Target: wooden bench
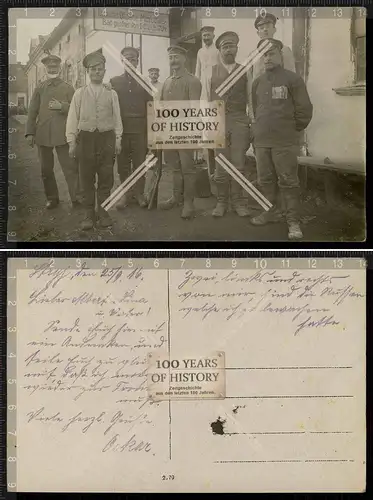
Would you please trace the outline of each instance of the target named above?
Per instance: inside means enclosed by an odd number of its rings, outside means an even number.
[[[350,174],[365,178],[366,174],[366,169],[364,163],[345,161],[337,162],[333,162],[327,157],[325,158],[309,156],[300,156],[298,159],[298,165],[303,168],[303,175],[301,175],[301,183],[303,189],[307,189],[308,179],[308,171],[310,168],[322,171],[325,193],[325,198],[328,205],[333,206],[338,205],[340,201],[340,194],[336,187],[336,174]]]

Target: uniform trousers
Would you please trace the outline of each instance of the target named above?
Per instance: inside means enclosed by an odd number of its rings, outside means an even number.
[[[39,157],[40,161],[42,178],[45,194],[48,201],[53,202],[59,201],[59,195],[54,170],[54,160],[53,147],[42,146],[38,146]],[[69,148],[68,143],[54,147],[66,181],[71,201],[74,202],[77,200],[77,195],[79,187],[79,176],[77,163],[69,157]]]
[[[87,209],[91,210],[95,210],[96,190],[95,184],[97,175],[97,202],[99,206],[109,197],[114,181],[114,175],[113,170],[115,158],[115,134],[114,130],[103,132],[97,130],[93,132],[80,131],[77,140],[77,152],[79,160],[80,176],[84,197],[84,204]]]
[[[278,189],[282,197],[282,201],[285,209],[287,222],[298,222],[299,218],[299,207],[300,185],[298,175],[298,163],[297,158],[299,151],[299,146],[289,146],[285,147],[256,147],[255,151],[257,164],[258,183],[264,195],[275,207]]]
[[[195,193],[196,167],[194,163],[194,150],[184,149],[186,150],[165,150],[164,153],[165,162],[171,166],[173,175],[173,192],[174,198],[179,202],[184,195],[184,199],[194,199]]]
[[[131,174],[135,170],[145,161],[147,150],[146,130],[145,133],[123,133],[122,138],[122,147],[121,152],[118,156],[117,163],[118,173],[122,184]],[[143,175],[127,193],[130,195],[140,195],[144,193],[145,181],[145,176]]]
[[[235,167],[246,177],[246,158],[245,154],[250,144],[250,134],[248,120],[247,116],[242,114],[227,114],[225,125],[225,137],[226,143],[225,148],[216,150],[216,154],[222,153],[227,159]],[[229,197],[229,189],[231,194],[231,200],[233,207],[242,206],[246,206],[248,201],[248,194],[217,161],[216,161],[214,179],[216,183],[218,194],[217,198],[219,202],[227,205]]]

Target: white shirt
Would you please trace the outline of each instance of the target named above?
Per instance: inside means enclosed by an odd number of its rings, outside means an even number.
[[[217,48],[212,44],[209,46],[204,45],[199,51],[198,50],[196,67],[195,76],[201,80],[203,77],[203,72],[207,69],[213,66],[218,63],[219,59],[219,52]]]
[[[211,78],[212,67],[219,63],[219,52],[215,45],[211,43],[210,47],[205,45],[198,51],[195,75],[201,82],[202,87],[201,96],[201,100],[208,100],[208,83]]]
[[[113,90],[109,90],[102,85],[89,84],[76,90],[72,99],[69,109],[66,126],[66,138],[68,143],[75,141],[79,131],[87,131],[92,132],[96,130],[101,132],[114,130],[117,138],[122,136],[123,130],[118,97],[117,93]]]

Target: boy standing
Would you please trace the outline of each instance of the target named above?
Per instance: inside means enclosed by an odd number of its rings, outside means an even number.
[[[95,186],[96,174],[98,179],[97,196],[97,202],[98,208],[97,217],[101,227],[107,227],[111,225],[111,220],[106,210],[100,206],[109,197],[113,184],[114,177],[113,170],[115,156],[121,152],[121,142],[123,129],[117,93],[105,87],[102,82],[105,74],[105,57],[99,52],[94,52],[83,58],[83,65],[86,69],[91,83],[80,88],[74,94],[68,114],[66,130],[66,136],[69,147],[69,153],[71,157],[78,156],[80,165],[80,175],[84,194],[85,218],[82,224],[82,229],[87,230],[93,228],[96,218],[96,190]]]

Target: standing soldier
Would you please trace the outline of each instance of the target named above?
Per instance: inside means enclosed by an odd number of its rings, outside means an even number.
[[[115,77],[110,80],[112,87],[118,95],[123,126],[122,149],[120,154],[117,159],[119,177],[122,184],[131,174],[138,167],[146,160],[147,148],[147,102],[153,98],[150,95],[125,69],[122,75]],[[117,209],[122,210],[133,201],[142,207],[146,207],[147,203],[144,196],[145,178],[143,175],[136,183],[132,189],[128,191],[116,205]],[[137,68],[139,61],[139,53],[137,49],[133,47],[124,47],[121,52],[121,57],[126,60],[133,66]]]
[[[282,42],[272,39],[271,45],[263,55],[265,68],[265,73],[253,81],[252,92],[253,110],[255,121],[253,125],[254,141],[256,153],[258,181],[263,193],[274,206],[270,211],[264,212],[250,221],[255,225],[263,225],[269,222],[278,222],[281,218],[281,214],[276,205],[276,198],[277,184],[282,195],[285,208],[289,239],[301,239],[303,235],[299,225],[299,185],[297,157],[299,152],[299,135],[308,125],[312,117],[313,108],[303,79],[295,73],[282,68]],[[265,41],[261,40],[258,44],[258,48]]]
[[[245,153],[249,146],[250,140],[249,133],[249,120],[247,115],[248,93],[248,81],[246,72],[236,81],[222,97],[216,94],[216,90],[228,77],[234,71],[242,66],[235,61],[237,55],[239,38],[235,32],[229,31],[219,36],[215,42],[220,54],[220,62],[212,68],[210,87],[211,100],[225,100],[225,134],[226,146],[221,152],[241,173],[245,175]],[[249,216],[248,203],[248,194],[226,171],[221,165],[217,164],[214,176],[217,188],[217,204],[212,215],[216,217],[223,217],[227,209],[230,191],[232,207],[239,216]]]
[[[212,26],[204,26],[200,29],[203,47],[198,50],[195,75],[201,82],[202,87],[201,100],[210,100],[209,91],[209,84],[211,77],[212,67],[219,63],[219,52],[213,42],[215,35],[215,28]],[[212,182],[215,168],[214,150],[208,148],[206,152],[207,156],[207,162],[210,179]],[[212,184],[211,189],[215,188]]]
[[[195,75],[201,82],[202,87],[201,100],[208,100],[208,83],[211,78],[212,67],[219,63],[219,53],[213,42],[215,36],[214,34],[215,28],[211,26],[205,26],[200,29],[203,44],[202,48],[198,50],[197,58]]]
[[[261,40],[269,39],[273,39],[276,32],[276,23],[277,19],[273,14],[267,13],[263,16],[259,15],[256,19],[254,23],[255,28],[257,31],[258,35]],[[293,54],[289,46],[283,46],[282,53],[282,66],[287,70],[295,72],[295,62]],[[259,76],[265,72],[264,58],[263,56],[252,66],[252,79],[255,80]]]
[[[77,193],[79,181],[77,164],[70,159],[65,134],[67,114],[74,92],[74,88],[60,78],[61,58],[55,55],[47,55],[41,60],[45,66],[48,78],[37,86],[34,92],[30,103],[25,135],[30,146],[37,145],[41,167],[41,171],[45,194],[47,199],[46,209],[51,209],[59,205],[59,194],[54,171],[54,158],[53,152],[55,148],[67,184],[71,201],[74,207],[80,206],[77,200]]]
[[[122,125],[118,97],[115,91],[107,88],[102,84],[105,73],[105,58],[99,51],[86,55],[83,61],[83,65],[86,69],[90,80],[89,84],[78,89],[73,96],[67,120],[66,135],[69,146],[69,153],[71,157],[78,156],[86,213],[85,219],[82,224],[82,229],[87,230],[92,228],[96,219],[95,209],[96,205],[96,190],[95,186],[97,174],[97,194],[98,216],[99,222],[102,227],[107,227],[111,225],[111,220],[108,214],[100,205],[109,197],[113,184],[114,175],[113,170],[115,157],[120,151],[122,136]]]
[[[183,203],[183,207],[181,217],[187,219],[191,218],[194,213],[195,183],[196,181],[196,168],[194,164],[194,151],[189,149],[183,149],[179,150],[168,150],[164,151],[166,162],[172,165],[173,171],[173,194],[171,198],[162,204],[160,204],[160,209],[170,209]],[[187,51],[183,47],[177,46],[170,46],[168,50],[171,74],[164,82],[161,94],[161,100],[166,101],[181,101],[179,100],[192,101],[199,100],[201,93],[201,84],[198,78],[188,72],[185,67]]]

